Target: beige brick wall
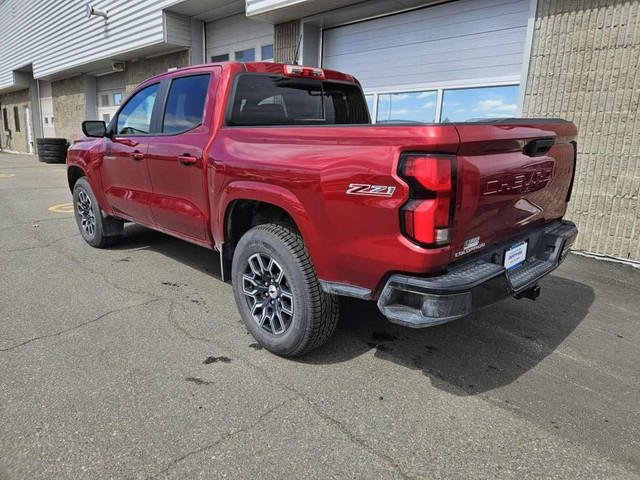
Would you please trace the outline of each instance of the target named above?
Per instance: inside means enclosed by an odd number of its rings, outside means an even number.
[[[1,95],[0,96],[1,109],[0,112],[0,138],[2,149],[6,148],[7,138],[2,115],[2,111],[6,108],[8,119],[8,126],[11,133],[11,138],[9,146],[10,150],[26,153],[28,152],[27,133],[25,113],[25,107],[29,107],[31,114],[31,122],[32,142],[35,143],[35,132],[33,122],[33,109],[31,108],[30,93],[29,89],[25,89]],[[15,122],[14,107],[17,107],[20,130],[18,133],[15,128]],[[33,153],[35,153],[35,145],[32,145]]]
[[[535,25],[533,48],[525,95],[524,116],[555,116],[574,121],[578,127],[578,166],[573,196],[567,217],[577,223],[580,234],[575,248],[640,261],[640,116],[638,112],[640,105],[640,0],[575,0],[571,1],[539,0]]]
[[[288,22],[275,25],[274,32],[274,58],[276,62],[292,62],[294,61],[300,38],[300,21],[295,20]],[[301,57],[299,53],[297,57]]]
[[[178,68],[188,66],[190,61],[190,54],[188,49],[181,51],[165,55],[141,60],[133,62],[127,62],[125,73],[126,94],[131,93],[141,82],[154,75],[167,72],[169,68],[177,67]]]
[[[70,142],[82,135],[81,124],[86,118],[86,98],[85,93],[84,80],[82,75],[78,75],[73,77],[52,82],[52,90],[54,117],[55,132],[57,137],[65,138]]]

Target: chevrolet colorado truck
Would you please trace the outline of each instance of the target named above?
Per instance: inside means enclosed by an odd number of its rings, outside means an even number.
[[[561,264],[578,232],[574,224],[563,219],[570,198],[576,165],[576,127],[568,121],[553,119],[507,119],[460,123],[399,123],[372,124],[361,86],[353,76],[329,70],[285,64],[228,62],[183,68],[147,79],[131,94],[108,124],[98,121],[83,122],[83,136],[70,147],[67,159],[68,177],[78,227],[85,241],[95,248],[107,247],[123,237],[124,222],[134,222],[219,252],[223,281],[230,278],[239,313],[254,338],[269,351],[282,356],[298,356],[324,343],[334,331],[339,316],[339,295],[374,301],[389,321],[410,327],[426,327],[456,319],[507,297],[535,299],[539,294],[538,280]]]

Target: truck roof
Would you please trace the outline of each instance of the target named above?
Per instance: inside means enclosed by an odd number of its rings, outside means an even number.
[[[236,67],[240,67],[242,71],[252,73],[257,73],[276,74],[283,75],[285,66],[295,64],[287,63],[265,62],[248,62],[228,61],[222,62],[208,63],[183,67],[168,72],[164,72],[148,78],[140,83],[146,83],[154,79],[158,79],[167,76],[173,76],[178,72],[187,72],[193,70],[201,70],[213,66],[220,66],[225,69]],[[360,84],[356,78],[349,74],[327,69],[319,69],[318,67],[302,66],[298,66],[307,69],[321,70],[324,75],[324,79],[338,81]]]

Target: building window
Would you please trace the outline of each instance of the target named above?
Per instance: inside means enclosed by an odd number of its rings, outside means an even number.
[[[441,117],[441,122],[459,122],[479,120],[490,118],[506,118],[516,116],[519,86],[513,85],[508,86],[482,87],[476,88],[454,89],[444,91]]]
[[[199,126],[202,122],[204,109],[208,90],[210,75],[195,75],[192,76],[174,79],[171,85],[167,101],[162,130],[163,133],[178,133],[187,131]]]
[[[250,62],[255,61],[255,49],[253,48],[249,49],[235,52],[235,61]]]
[[[377,115],[376,120],[377,123],[388,123],[408,121],[428,123],[435,123],[437,98],[437,91],[424,91],[422,92],[413,92],[381,94],[378,95]]]
[[[151,118],[159,84],[154,84],[139,91],[132,97],[128,101],[119,113],[117,121],[117,134],[126,135],[147,135],[150,131]]]
[[[118,106],[121,105],[122,101],[122,94],[120,93],[114,93],[113,96],[113,104],[114,106]]]
[[[18,111],[18,107],[14,105],[13,109],[15,126],[15,130],[16,132],[20,132],[20,125]]]
[[[4,128],[5,132],[9,131],[8,113],[6,108],[3,108],[3,120]]]
[[[229,61],[229,54],[227,53],[225,54],[215,55],[211,57],[211,62],[213,63],[224,62]]]
[[[261,60],[264,61],[273,61],[274,59],[274,51],[273,44],[269,44],[261,47]]]
[[[101,106],[109,106],[109,96],[108,94],[105,94],[101,95]]]
[[[44,124],[48,124],[47,125],[49,124],[49,119],[48,117],[44,117]]]

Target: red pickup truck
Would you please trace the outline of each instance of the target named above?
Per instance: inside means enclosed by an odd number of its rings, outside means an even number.
[[[287,64],[230,62],[183,68],[148,79],[134,91],[110,122],[84,121],[83,134],[67,152],[68,180],[78,225],[83,238],[94,247],[107,247],[122,237],[124,222],[135,222],[219,252],[223,279],[230,278],[240,315],[256,340],[270,351],[283,356],[298,356],[324,343],[335,329],[339,311],[338,295],[375,301],[388,320],[411,327],[426,327],[459,318],[509,296],[535,298],[539,295],[538,281],[562,262],[578,232],[574,224],[563,219],[570,197],[576,165],[576,128],[570,121],[542,119],[513,119],[441,124],[399,123],[372,124],[361,86],[353,76],[333,71]]]

